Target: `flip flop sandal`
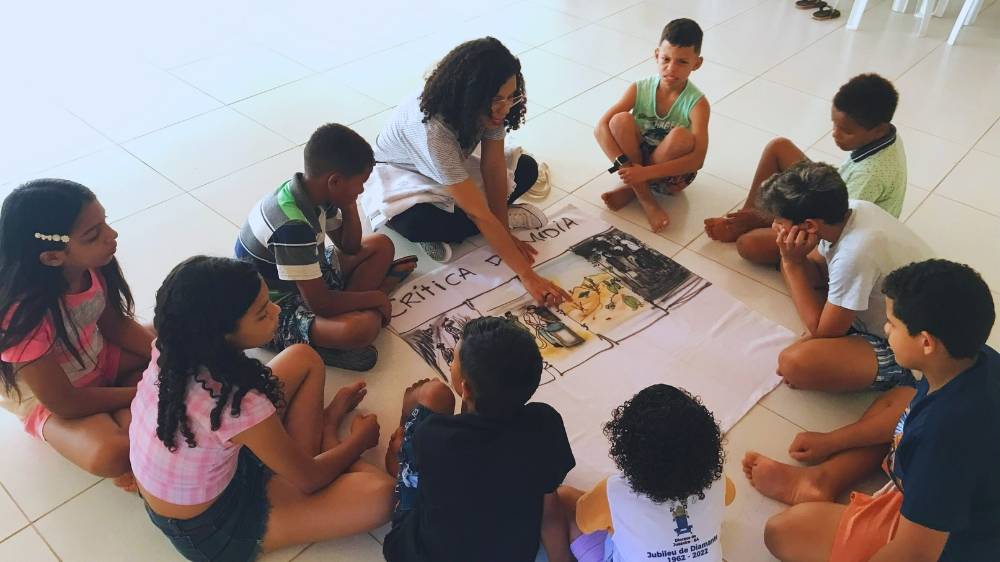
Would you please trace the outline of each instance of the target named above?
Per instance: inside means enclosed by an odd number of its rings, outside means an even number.
[[[813,19],[822,21],[835,19],[841,16],[840,11],[833,8],[828,5],[825,5],[811,15]]]
[[[410,255],[395,260],[391,263],[388,271],[387,271],[386,276],[397,278],[398,282],[401,283],[412,274],[414,270],[405,271],[401,271],[396,267],[411,263],[416,263],[419,259],[414,255]]]
[[[819,8],[826,3],[822,0],[797,0],[795,3],[796,8],[805,10],[806,9],[810,9]]]

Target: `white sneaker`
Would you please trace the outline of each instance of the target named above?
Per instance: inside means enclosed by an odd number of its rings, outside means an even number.
[[[452,259],[453,253],[451,246],[445,242],[420,242],[419,245],[425,252],[431,260],[441,263],[447,263]]]
[[[541,210],[530,204],[522,203],[510,205],[508,209],[508,224],[510,229],[536,229],[541,227],[549,221]]]

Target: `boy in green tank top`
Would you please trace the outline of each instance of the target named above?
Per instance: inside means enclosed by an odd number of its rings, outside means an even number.
[[[654,54],[659,73],[630,85],[622,97],[601,118],[594,133],[598,143],[613,165],[609,171],[618,173],[624,185],[603,194],[602,199],[611,210],[619,210],[636,198],[644,210],[652,230],[657,233],[669,224],[669,216],[653,197],[653,192],[669,195],[681,191],[691,183],[704,162],[708,145],[709,102],[688,78],[691,72],[699,68],[704,60],[700,55],[703,33],[697,23],[688,18],[674,19],[665,26]]]

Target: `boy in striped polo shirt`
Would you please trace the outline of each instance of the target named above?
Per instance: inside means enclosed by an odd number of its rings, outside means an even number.
[[[394,245],[385,235],[362,236],[357,200],[374,165],[373,150],[360,135],[344,125],[326,124],[313,133],[305,148],[305,172],[296,174],[258,202],[241,228],[235,249],[236,257],[254,264],[270,289],[271,300],[280,306],[279,324],[271,347],[279,350],[296,343],[306,343],[317,349],[328,365],[361,371],[373,368],[378,354],[372,343],[381,329],[392,318],[388,294],[416,267],[416,258],[411,256],[394,261]],[[326,247],[327,235],[335,243]]]

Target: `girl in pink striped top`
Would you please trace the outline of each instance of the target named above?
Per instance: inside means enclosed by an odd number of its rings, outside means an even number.
[[[0,221],[0,406],[18,416],[28,433],[47,442],[70,461],[98,476],[115,478],[116,485],[135,488],[128,466],[128,409],[141,368],[149,362],[152,334],[133,319],[133,299],[115,257],[117,232],[107,224],[104,209],[89,189],[69,180],[39,179],[20,185],[4,200]]]
[[[363,381],[342,388],[324,409],[325,368],[318,354],[307,345],[290,346],[266,365],[243,352],[268,343],[275,332],[279,308],[269,300],[267,288],[252,265],[231,259],[195,256],[175,267],[156,294],[155,326],[157,335],[153,357],[140,382],[132,408],[130,461],[151,520],[189,560],[250,561],[261,551],[367,531],[389,520],[393,482],[387,474],[360,460],[360,454],[378,444],[379,428],[375,415],[355,415],[347,438],[340,440],[338,426],[367,394]]]

